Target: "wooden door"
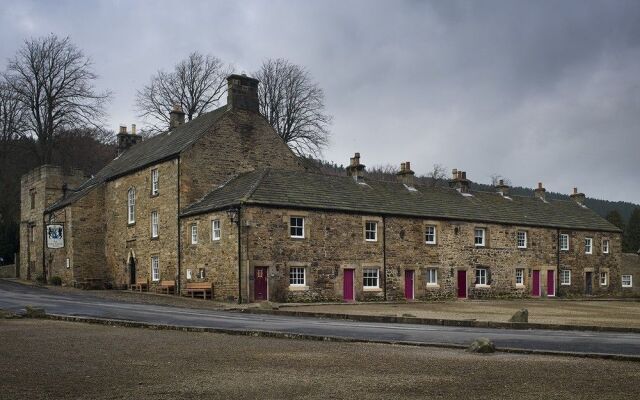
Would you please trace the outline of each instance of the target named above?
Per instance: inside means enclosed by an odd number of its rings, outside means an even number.
[[[587,295],[591,295],[592,293],[592,281],[593,273],[591,272],[586,272],[585,275],[585,294]]]
[[[343,297],[344,301],[354,301],[354,275],[355,269],[345,269],[343,273],[344,273],[343,282]]]
[[[539,270],[535,270],[533,271],[532,284],[532,296],[537,297],[541,296],[540,295],[540,272]]]
[[[414,298],[414,270],[405,270],[405,299],[409,300],[413,300]]]
[[[130,257],[129,262],[130,284],[136,284],[136,268],[135,259],[132,257]]]
[[[467,278],[466,271],[464,270],[461,270],[457,271],[457,297],[460,298],[467,298]]]
[[[555,296],[555,275],[553,270],[549,270],[548,272],[547,270],[547,296]]]
[[[268,299],[267,286],[267,279],[268,267],[255,267],[254,278],[254,297],[255,301],[264,301]]]

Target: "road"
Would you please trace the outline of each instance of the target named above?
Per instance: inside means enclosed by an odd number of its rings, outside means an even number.
[[[156,324],[165,324],[186,327],[201,327],[243,331],[265,331],[294,334],[325,336],[365,340],[422,343],[435,343],[451,345],[467,345],[479,337],[489,337],[497,347],[525,350],[608,354],[632,356],[640,356],[640,334],[626,333],[497,329],[435,326],[425,325],[376,323],[271,315],[246,314],[223,311],[192,309],[159,305],[135,304],[120,301],[99,299],[85,293],[61,294],[50,291],[45,288],[27,286],[14,282],[0,279],[0,309],[23,313],[25,305],[44,307],[49,314],[113,319]]]

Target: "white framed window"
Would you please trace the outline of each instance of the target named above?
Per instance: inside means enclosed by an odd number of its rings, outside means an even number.
[[[290,286],[298,286],[296,287],[304,286],[306,285],[305,276],[305,268],[303,267],[291,267],[289,271],[289,282]]]
[[[377,241],[377,222],[373,221],[366,221],[365,224],[365,240],[368,241]]]
[[[485,228],[475,228],[474,233],[474,245],[478,247],[480,247],[485,246],[485,242],[486,230]]]
[[[221,235],[220,220],[213,220],[212,223],[212,241],[218,241],[221,239]]]
[[[609,239],[603,239],[602,242],[602,253],[605,254],[609,254],[610,244],[610,243]]]
[[[428,269],[427,270],[427,286],[437,286],[438,284],[438,269],[436,268],[430,268]]]
[[[131,224],[135,223],[135,205],[136,197],[135,188],[130,188],[128,191],[127,197],[128,213],[128,223]]]
[[[186,278],[187,280],[191,280],[192,278],[192,271],[191,269],[187,269],[186,272]]]
[[[593,252],[593,239],[591,238],[585,238],[585,254],[592,254]]]
[[[527,248],[527,232],[525,231],[518,231],[517,234],[517,247],[523,249]]]
[[[563,251],[568,251],[569,249],[569,234],[560,234],[560,250]]]
[[[66,268],[69,269],[71,267],[70,258],[66,258]]]
[[[291,217],[290,220],[290,237],[295,238],[303,238],[305,237],[304,228],[304,218],[302,217]]]
[[[157,256],[152,256],[151,259],[151,271],[152,281],[158,281],[160,280],[159,261],[159,257]]]
[[[436,244],[436,239],[437,241],[436,234],[436,227],[434,226],[427,226],[425,230],[425,240],[426,244]]]
[[[376,269],[368,268],[363,270],[363,287],[366,288],[379,288],[379,269]]]
[[[199,268],[198,273],[198,278],[200,279],[204,279],[205,277],[205,269],[203,268]]]
[[[487,286],[488,284],[488,270],[485,268],[476,268],[475,273],[476,280],[475,282],[476,286]]]
[[[572,285],[571,284],[571,271],[567,269],[565,269],[560,271],[560,284],[564,286]]]
[[[524,286],[524,269],[520,268],[517,268],[515,271],[515,278],[516,286]]]
[[[607,286],[608,284],[608,272],[604,271],[603,271],[601,272],[600,273],[600,286]]]
[[[622,275],[622,287],[625,288],[629,288],[633,286],[632,281],[632,275]]]
[[[198,242],[198,235],[197,224],[193,224],[190,226],[191,240],[191,244],[197,244]]]
[[[159,192],[159,174],[158,169],[152,169],[151,172],[151,194],[156,196]]]
[[[151,237],[153,238],[157,238],[159,234],[159,221],[158,212],[156,211],[152,211],[151,216]]]

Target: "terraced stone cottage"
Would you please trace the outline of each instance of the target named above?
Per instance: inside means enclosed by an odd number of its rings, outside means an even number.
[[[295,156],[258,111],[257,80],[244,76],[229,76],[227,105],[186,123],[181,109],[173,109],[168,131],[143,141],[133,130],[118,133],[119,155],[95,176],[87,178],[79,171],[64,171],[57,167],[43,165],[22,177],[22,205],[20,274],[25,278],[60,276],[66,285],[121,288],[140,280],[148,280],[151,287],[162,281],[175,281],[178,291],[193,282],[211,282],[215,299],[229,301],[362,301],[447,298],[534,297],[623,293],[621,270],[621,231],[585,206],[583,194],[575,192],[571,201],[545,199],[545,190],[540,184],[534,197],[513,196],[506,185],[498,185],[495,192],[471,192],[465,172],[454,170],[448,188],[415,185],[409,161],[403,164],[396,183],[366,179],[359,153],[352,157],[345,176],[324,176]]]

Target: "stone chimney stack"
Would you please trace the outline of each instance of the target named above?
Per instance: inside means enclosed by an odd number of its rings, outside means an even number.
[[[120,155],[130,148],[132,146],[143,140],[140,136],[135,133],[135,123],[132,126],[132,133],[128,133],[126,125],[121,125],[119,129],[119,133],[117,134],[118,150],[118,155]]]
[[[354,157],[350,158],[350,165],[346,168],[348,176],[353,177],[357,181],[362,180],[364,175],[365,165],[360,163],[360,153],[355,153]]]
[[[496,187],[498,193],[499,193],[503,196],[508,196],[509,194],[509,192],[510,186],[505,184],[503,179],[501,179],[500,178],[499,183]]]
[[[466,171],[461,171],[453,168],[452,173],[452,179],[449,180],[449,186],[457,190],[462,193],[468,193],[469,189],[470,181],[466,177]]]
[[[542,182],[538,182],[538,186],[534,191],[534,193],[535,197],[536,197],[544,201],[545,201],[545,196],[546,190],[543,186]]]
[[[401,163],[400,171],[397,174],[398,180],[408,187],[414,187],[414,177],[415,173],[411,169],[409,160],[408,162]]]
[[[172,130],[181,125],[185,123],[185,114],[179,104],[175,104],[171,112],[170,113],[170,117],[169,130]]]
[[[583,205],[586,199],[586,197],[584,193],[579,193],[577,188],[575,187],[573,188],[573,192],[570,196],[570,198],[577,202],[578,204]]]
[[[243,110],[259,113],[258,87],[259,81],[256,79],[244,75],[233,74],[226,78],[228,83],[227,98],[227,107],[232,110]]]

